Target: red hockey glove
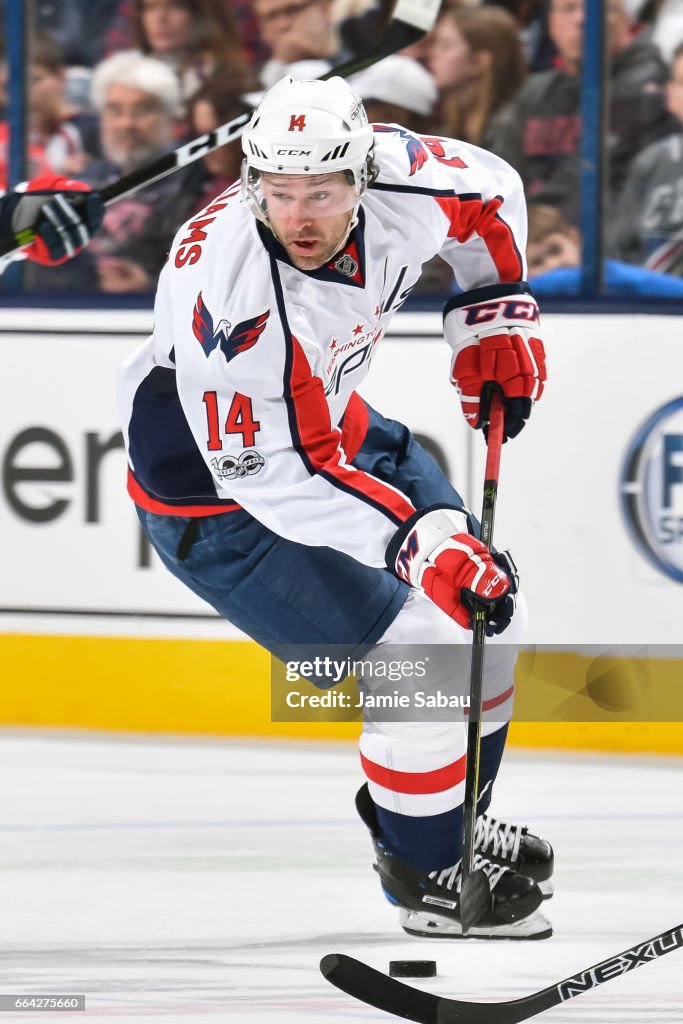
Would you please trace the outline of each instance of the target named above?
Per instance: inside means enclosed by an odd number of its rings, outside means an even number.
[[[534,402],[541,397],[546,376],[544,345],[538,334],[539,314],[536,302],[525,283],[503,284],[478,289],[451,298],[444,309],[444,334],[454,353],[451,369],[451,383],[457,388],[465,418],[473,428],[482,428],[487,433],[491,396],[495,388],[503,394],[505,413],[504,440],[515,436],[520,432],[529,416]]]
[[[91,191],[88,185],[52,173],[35,179],[3,198],[2,221],[8,220],[12,232],[21,242],[21,234],[29,229],[38,237],[23,250],[28,258],[43,265],[61,264],[81,251],[101,224],[104,212],[104,206],[98,194]]]
[[[469,517],[464,511],[451,508],[439,508],[419,513],[400,528],[387,548],[387,565],[403,580],[424,593],[443,611],[462,626],[471,630],[475,605],[477,601],[489,607],[489,615],[486,631],[489,636],[503,631],[512,619],[518,582],[514,563],[507,552],[495,555],[469,532]]]

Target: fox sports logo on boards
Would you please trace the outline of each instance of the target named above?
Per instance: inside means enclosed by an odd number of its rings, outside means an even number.
[[[623,466],[621,481],[621,499],[622,509],[631,535],[639,549],[656,568],[678,582],[683,582],[683,397],[679,397],[660,408],[640,427],[632,441]]]

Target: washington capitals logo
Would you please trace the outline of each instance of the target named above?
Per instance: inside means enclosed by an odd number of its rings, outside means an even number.
[[[426,148],[418,137],[406,131],[405,129],[388,125],[374,124],[372,129],[377,133],[397,133],[406,146],[408,157],[410,161],[410,177],[425,164],[428,158],[428,152]]]
[[[194,335],[201,345],[206,358],[218,345],[228,362],[237,355],[253,347],[264,330],[270,315],[270,310],[238,324],[231,331],[231,323],[226,319],[221,319],[215,328],[213,318],[204,301],[200,292],[195,303],[192,328]]]

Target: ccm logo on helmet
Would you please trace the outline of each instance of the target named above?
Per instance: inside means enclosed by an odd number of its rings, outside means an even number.
[[[522,302],[515,300],[477,305],[466,309],[465,325],[470,326],[491,322],[499,316],[512,320],[525,320],[531,322],[540,322],[538,306],[533,302]]]
[[[289,131],[296,131],[294,130],[303,131],[306,124],[305,115],[291,115],[290,118]]]
[[[276,150],[276,155],[281,156],[308,156],[312,155],[313,150],[293,149],[282,148]]]

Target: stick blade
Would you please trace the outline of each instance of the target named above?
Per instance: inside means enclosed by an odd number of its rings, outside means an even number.
[[[464,875],[462,883],[459,902],[460,915],[463,933],[465,935],[478,922],[490,905],[491,895],[488,878],[482,869]]]
[[[329,953],[320,960],[320,970],[326,980],[350,996],[383,1011],[420,1024],[439,1024],[439,999],[435,995],[404,984],[345,954]]]

